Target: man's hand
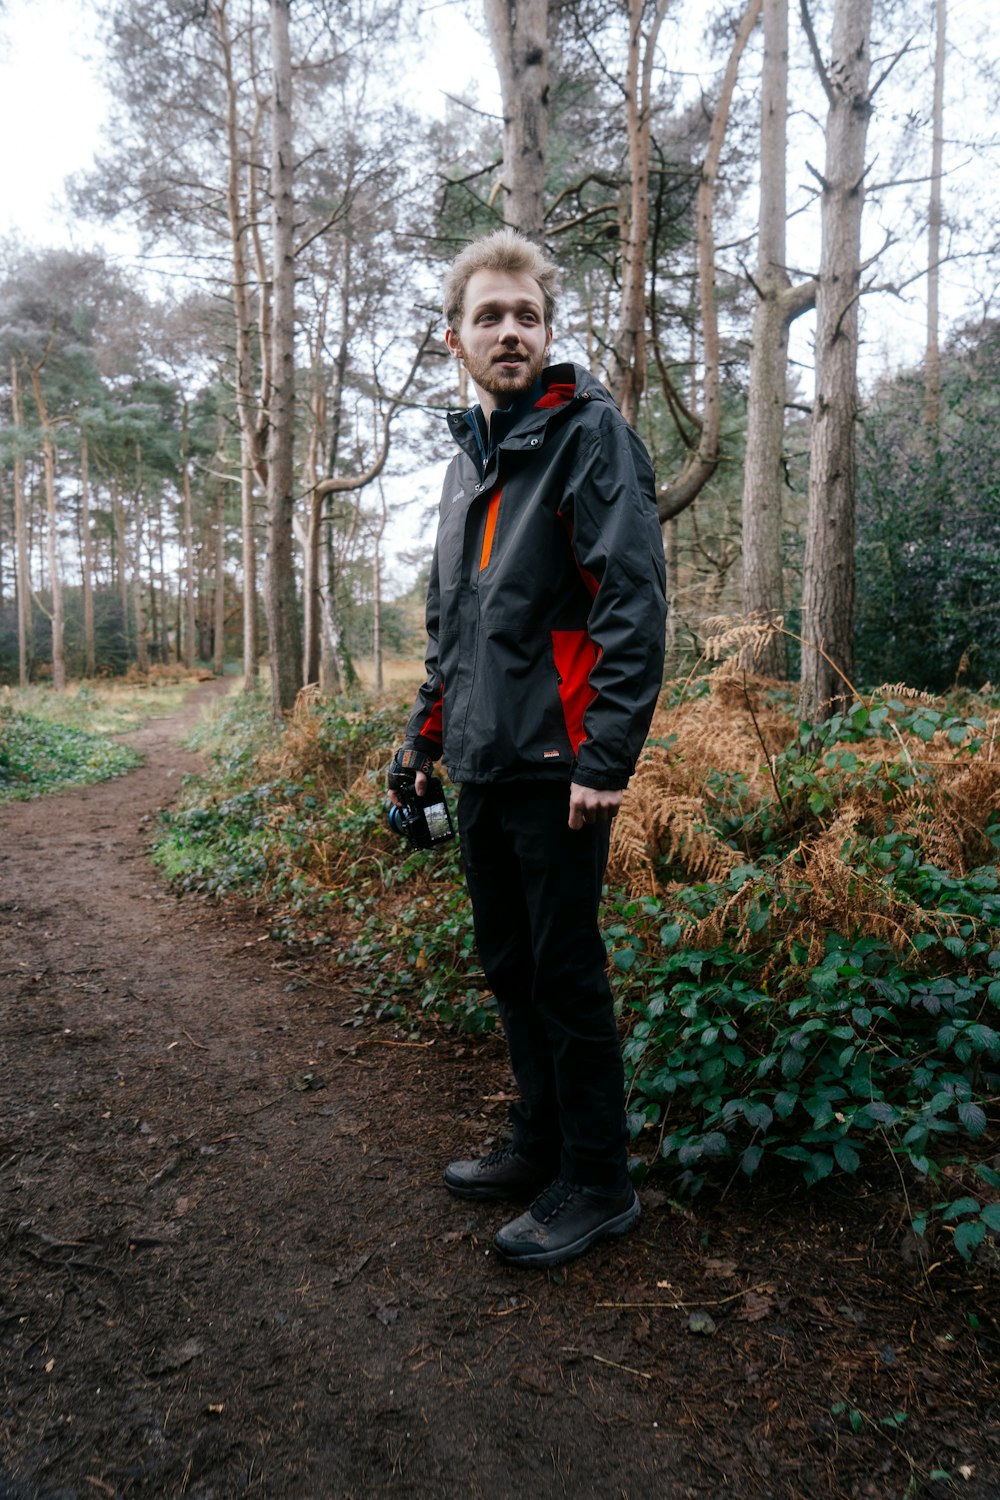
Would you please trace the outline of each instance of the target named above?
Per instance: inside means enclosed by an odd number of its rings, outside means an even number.
[[[426,793],[429,775],[433,764],[429,757],[423,756],[409,747],[404,747],[397,752],[389,768],[387,779],[388,801],[397,807],[402,805],[397,788],[403,782],[408,784],[412,775],[414,791],[417,797],[421,797]],[[418,765],[422,769],[415,769]]]
[[[619,810],[623,794],[621,790],[599,790],[574,783],[570,787],[569,818],[569,828],[576,830],[588,824],[611,821],[615,817]]]
[[[414,783],[414,790],[418,798],[423,797],[427,789],[428,777],[426,773],[420,772],[415,776]],[[396,791],[391,788],[388,793],[388,801],[395,806],[401,806],[403,805]]]

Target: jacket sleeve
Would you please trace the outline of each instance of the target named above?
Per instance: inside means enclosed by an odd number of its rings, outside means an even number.
[[[438,663],[438,628],[440,599],[437,546],[435,546],[428,588],[426,608],[427,647],[425,659],[426,679],[418,692],[406,732],[406,742],[434,760],[441,756],[443,741],[443,684]]]
[[[583,718],[584,738],[579,745],[573,781],[600,790],[625,788],[648,732],[662,680],[666,618],[664,554],[655,500],[653,469],[642,441],[610,403],[601,404],[597,421],[584,438],[568,482],[561,511],[569,529],[577,566],[593,597],[587,627],[598,657],[588,679],[593,696]]]

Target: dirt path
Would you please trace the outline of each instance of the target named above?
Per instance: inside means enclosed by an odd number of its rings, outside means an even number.
[[[80,1500],[133,1495],[338,1500],[384,1495],[496,1500],[537,1495],[657,1500],[942,1496],[995,1500],[1000,1491],[995,1277],[938,1270],[930,1288],[891,1244],[901,1214],[890,1196],[851,1187],[818,1199],[772,1191],[686,1214],[652,1191],[637,1233],[555,1274],[515,1272],[488,1252],[503,1211],[455,1202],[439,1186],[446,1156],[482,1149],[503,1123],[507,1078],[498,1046],[444,1038],[422,1049],[388,1045],[385,1032],[353,1029],[354,1001],[319,964],[285,957],[251,919],[168,894],[144,857],[150,817],[196,762],[177,743],[216,686],[205,686],[182,713],[132,736],[148,760],[123,781],[0,810],[0,1369],[0,1500]],[[861,1432],[830,1410],[841,1399],[860,1412]],[[935,1466],[955,1475],[956,1491],[928,1477]]]

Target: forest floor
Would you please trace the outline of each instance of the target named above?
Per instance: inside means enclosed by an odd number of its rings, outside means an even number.
[[[152,817],[197,763],[179,741],[221,684],[204,684],[177,714],[128,736],[147,760],[125,779],[0,810],[0,1500],[91,1500],[132,1495],[337,1500],[387,1495],[494,1500],[536,1495],[627,1500],[898,1500],[905,1496],[996,1500],[1000,1492],[998,1270],[988,1259],[968,1269],[951,1253],[929,1268],[915,1254],[898,1177],[838,1182],[808,1194],[798,1184],[742,1185],[684,1207],[649,1185],[637,1230],[552,1273],[506,1268],[490,1250],[505,1207],[455,1201],[440,1184],[446,1159],[484,1150],[501,1138],[510,1086],[500,1043],[439,1034],[409,1046],[374,1024],[356,1027],[358,1000],[324,958],[280,951],[252,913],[171,895],[146,858]]]

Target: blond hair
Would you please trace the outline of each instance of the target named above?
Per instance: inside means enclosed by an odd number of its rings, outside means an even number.
[[[558,273],[555,265],[536,244],[513,228],[502,228],[472,242],[461,251],[452,264],[445,278],[443,308],[447,325],[457,333],[464,311],[465,290],[471,277],[479,271],[486,270],[518,275],[526,274],[536,282],[543,297],[545,327],[551,327],[558,287]]]

